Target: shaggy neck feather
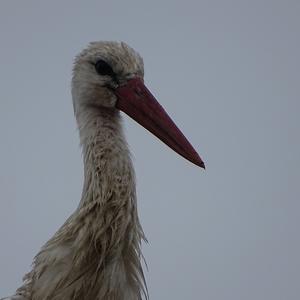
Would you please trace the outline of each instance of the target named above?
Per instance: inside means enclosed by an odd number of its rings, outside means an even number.
[[[35,258],[32,271],[26,275],[24,286],[19,289],[19,293],[33,300],[58,300],[62,299],[67,300],[140,300],[143,293],[147,297],[145,282],[140,260],[142,256],[140,248],[141,239],[145,239],[137,214],[134,173],[127,145],[122,132],[120,116],[117,111],[88,107],[77,115],[81,143],[83,148],[84,170],[85,179],[83,189],[82,197],[78,207],[66,222],[46,244]]]

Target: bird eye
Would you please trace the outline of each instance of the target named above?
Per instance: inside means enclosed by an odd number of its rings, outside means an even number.
[[[101,59],[96,62],[95,67],[96,70],[99,75],[107,75],[113,77],[114,77],[115,74],[110,65],[103,60],[102,61]]]

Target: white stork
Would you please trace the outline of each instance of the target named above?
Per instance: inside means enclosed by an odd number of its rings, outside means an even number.
[[[134,171],[129,152],[123,133],[121,123],[120,110],[131,117],[178,153],[195,164],[204,168],[204,164],[194,149],[143,83],[143,61],[139,54],[123,42],[93,42],[75,58],[72,82],[72,95],[75,115],[78,123],[81,144],[83,149],[84,171],[84,182],[81,200],[76,210],[56,233],[42,248],[34,259],[31,272],[25,275],[23,285],[17,290],[15,295],[5,299],[32,300],[136,300],[149,297],[141,264],[143,258],[140,246],[145,237],[138,218],[137,209]]]

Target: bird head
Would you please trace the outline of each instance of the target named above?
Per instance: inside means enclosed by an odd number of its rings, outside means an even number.
[[[121,110],[132,118],[179,154],[200,167],[205,168],[203,161],[192,146],[144,84],[144,67],[142,58],[138,53],[126,44],[122,42],[93,42],[76,57],[73,70],[72,89],[73,102],[75,114],[79,113],[85,107],[91,107],[98,110],[114,111]]]

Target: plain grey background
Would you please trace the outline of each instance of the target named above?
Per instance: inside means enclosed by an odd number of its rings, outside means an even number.
[[[20,284],[22,276],[28,271],[33,258],[39,249],[74,210],[80,198],[83,176],[81,155],[70,95],[70,82],[73,57],[89,42],[95,40],[122,40],[134,47],[144,57],[147,85],[199,152],[208,166],[206,172],[185,161],[138,125],[124,115],[127,137],[133,154],[137,177],[139,212],[149,243],[143,247],[149,270],[146,274],[151,299],[260,300],[295,300],[300,298],[300,203],[300,143],[299,139],[300,121],[300,62],[300,1],[294,1],[100,1],[29,1],[1,0],[0,5],[0,141],[0,296],[10,295]]]

